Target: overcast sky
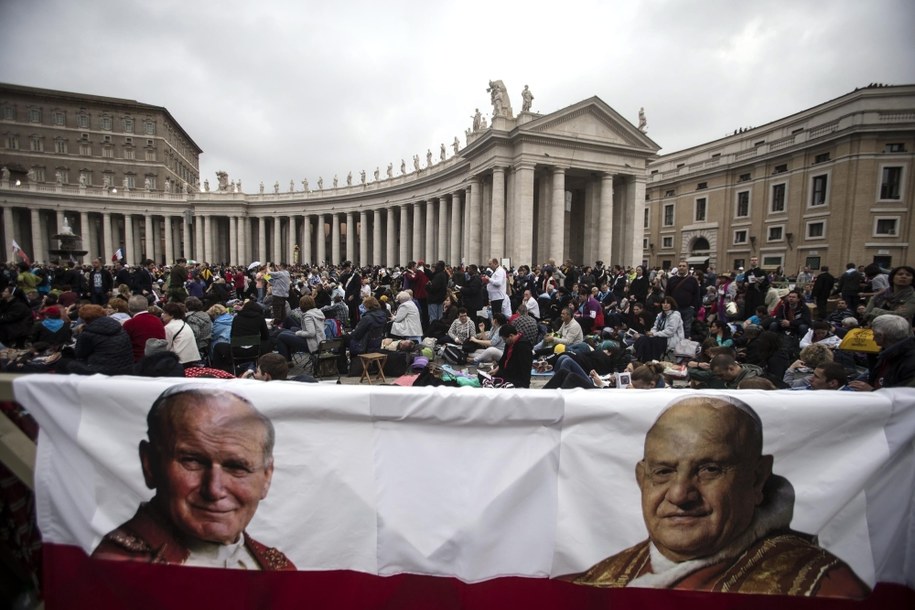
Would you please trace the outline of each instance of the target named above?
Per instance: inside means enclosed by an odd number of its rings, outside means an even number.
[[[439,144],[463,135],[476,106],[489,117],[492,109],[486,89],[489,79],[502,79],[516,113],[521,107],[520,92],[526,83],[534,94],[533,111],[546,114],[595,95],[635,124],[640,106],[645,108],[649,136],[661,146],[664,154],[716,139],[745,126],[757,126],[816,105],[873,82],[915,84],[915,3],[910,0],[679,0],[548,2],[389,0],[385,1],[233,0],[1,0],[0,13],[0,82],[124,98],[165,107],[203,150],[200,177],[215,185],[215,171],[223,169],[249,193],[278,179],[286,192],[290,179],[330,182],[336,173],[343,184],[348,170],[357,176],[393,162],[397,175],[402,157],[412,169],[412,156],[431,148],[437,160]]]

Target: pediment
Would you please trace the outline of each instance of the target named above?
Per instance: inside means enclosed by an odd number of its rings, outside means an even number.
[[[649,138],[598,98],[592,98],[569,107],[542,117],[523,126],[522,130],[545,135],[554,135],[624,146],[629,146],[656,150],[660,148]]]

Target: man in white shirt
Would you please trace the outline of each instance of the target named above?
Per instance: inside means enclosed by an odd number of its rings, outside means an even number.
[[[503,312],[503,301],[507,300],[507,294],[506,290],[507,276],[506,271],[495,257],[490,260],[490,268],[493,272],[487,279],[484,277],[488,296],[492,312]]]
[[[530,290],[525,290],[523,297],[523,301],[527,307],[528,314],[539,321],[541,317],[538,300],[532,296]]]

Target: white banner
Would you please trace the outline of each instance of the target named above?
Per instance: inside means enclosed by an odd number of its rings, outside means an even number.
[[[646,431],[666,404],[686,394],[681,390],[551,391],[334,386],[283,382],[201,380],[246,396],[276,427],[275,472],[267,498],[261,502],[247,530],[259,541],[282,550],[301,570],[347,569],[384,575],[404,572],[453,576],[470,583],[506,575],[545,577],[577,572],[647,537],[634,470],[642,454]],[[757,410],[763,424],[764,452],[774,456],[774,472],[791,482],[796,496],[792,529],[818,535],[820,544],[847,562],[865,582],[888,581],[915,585],[915,449],[915,390],[888,390],[875,393],[742,391],[734,394]],[[37,520],[45,541],[80,546],[89,554],[105,534],[133,516],[139,503],[152,497],[143,480],[137,445],[146,438],[146,415],[155,398],[175,380],[156,379],[28,375],[14,381],[15,396],[37,419],[41,428],[36,469]]]

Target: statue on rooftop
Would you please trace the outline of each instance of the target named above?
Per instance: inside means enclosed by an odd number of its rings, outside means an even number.
[[[531,112],[532,101],[534,98],[527,85],[525,85],[523,90],[521,94],[522,100],[522,112]]]
[[[500,79],[495,81],[489,81],[489,86],[487,90],[491,95],[491,100],[493,107],[493,117],[503,116],[508,118],[512,118],[513,114],[506,87]]]
[[[644,134],[647,130],[647,122],[644,110],[644,107],[641,107],[639,111],[639,118],[638,129]]]

